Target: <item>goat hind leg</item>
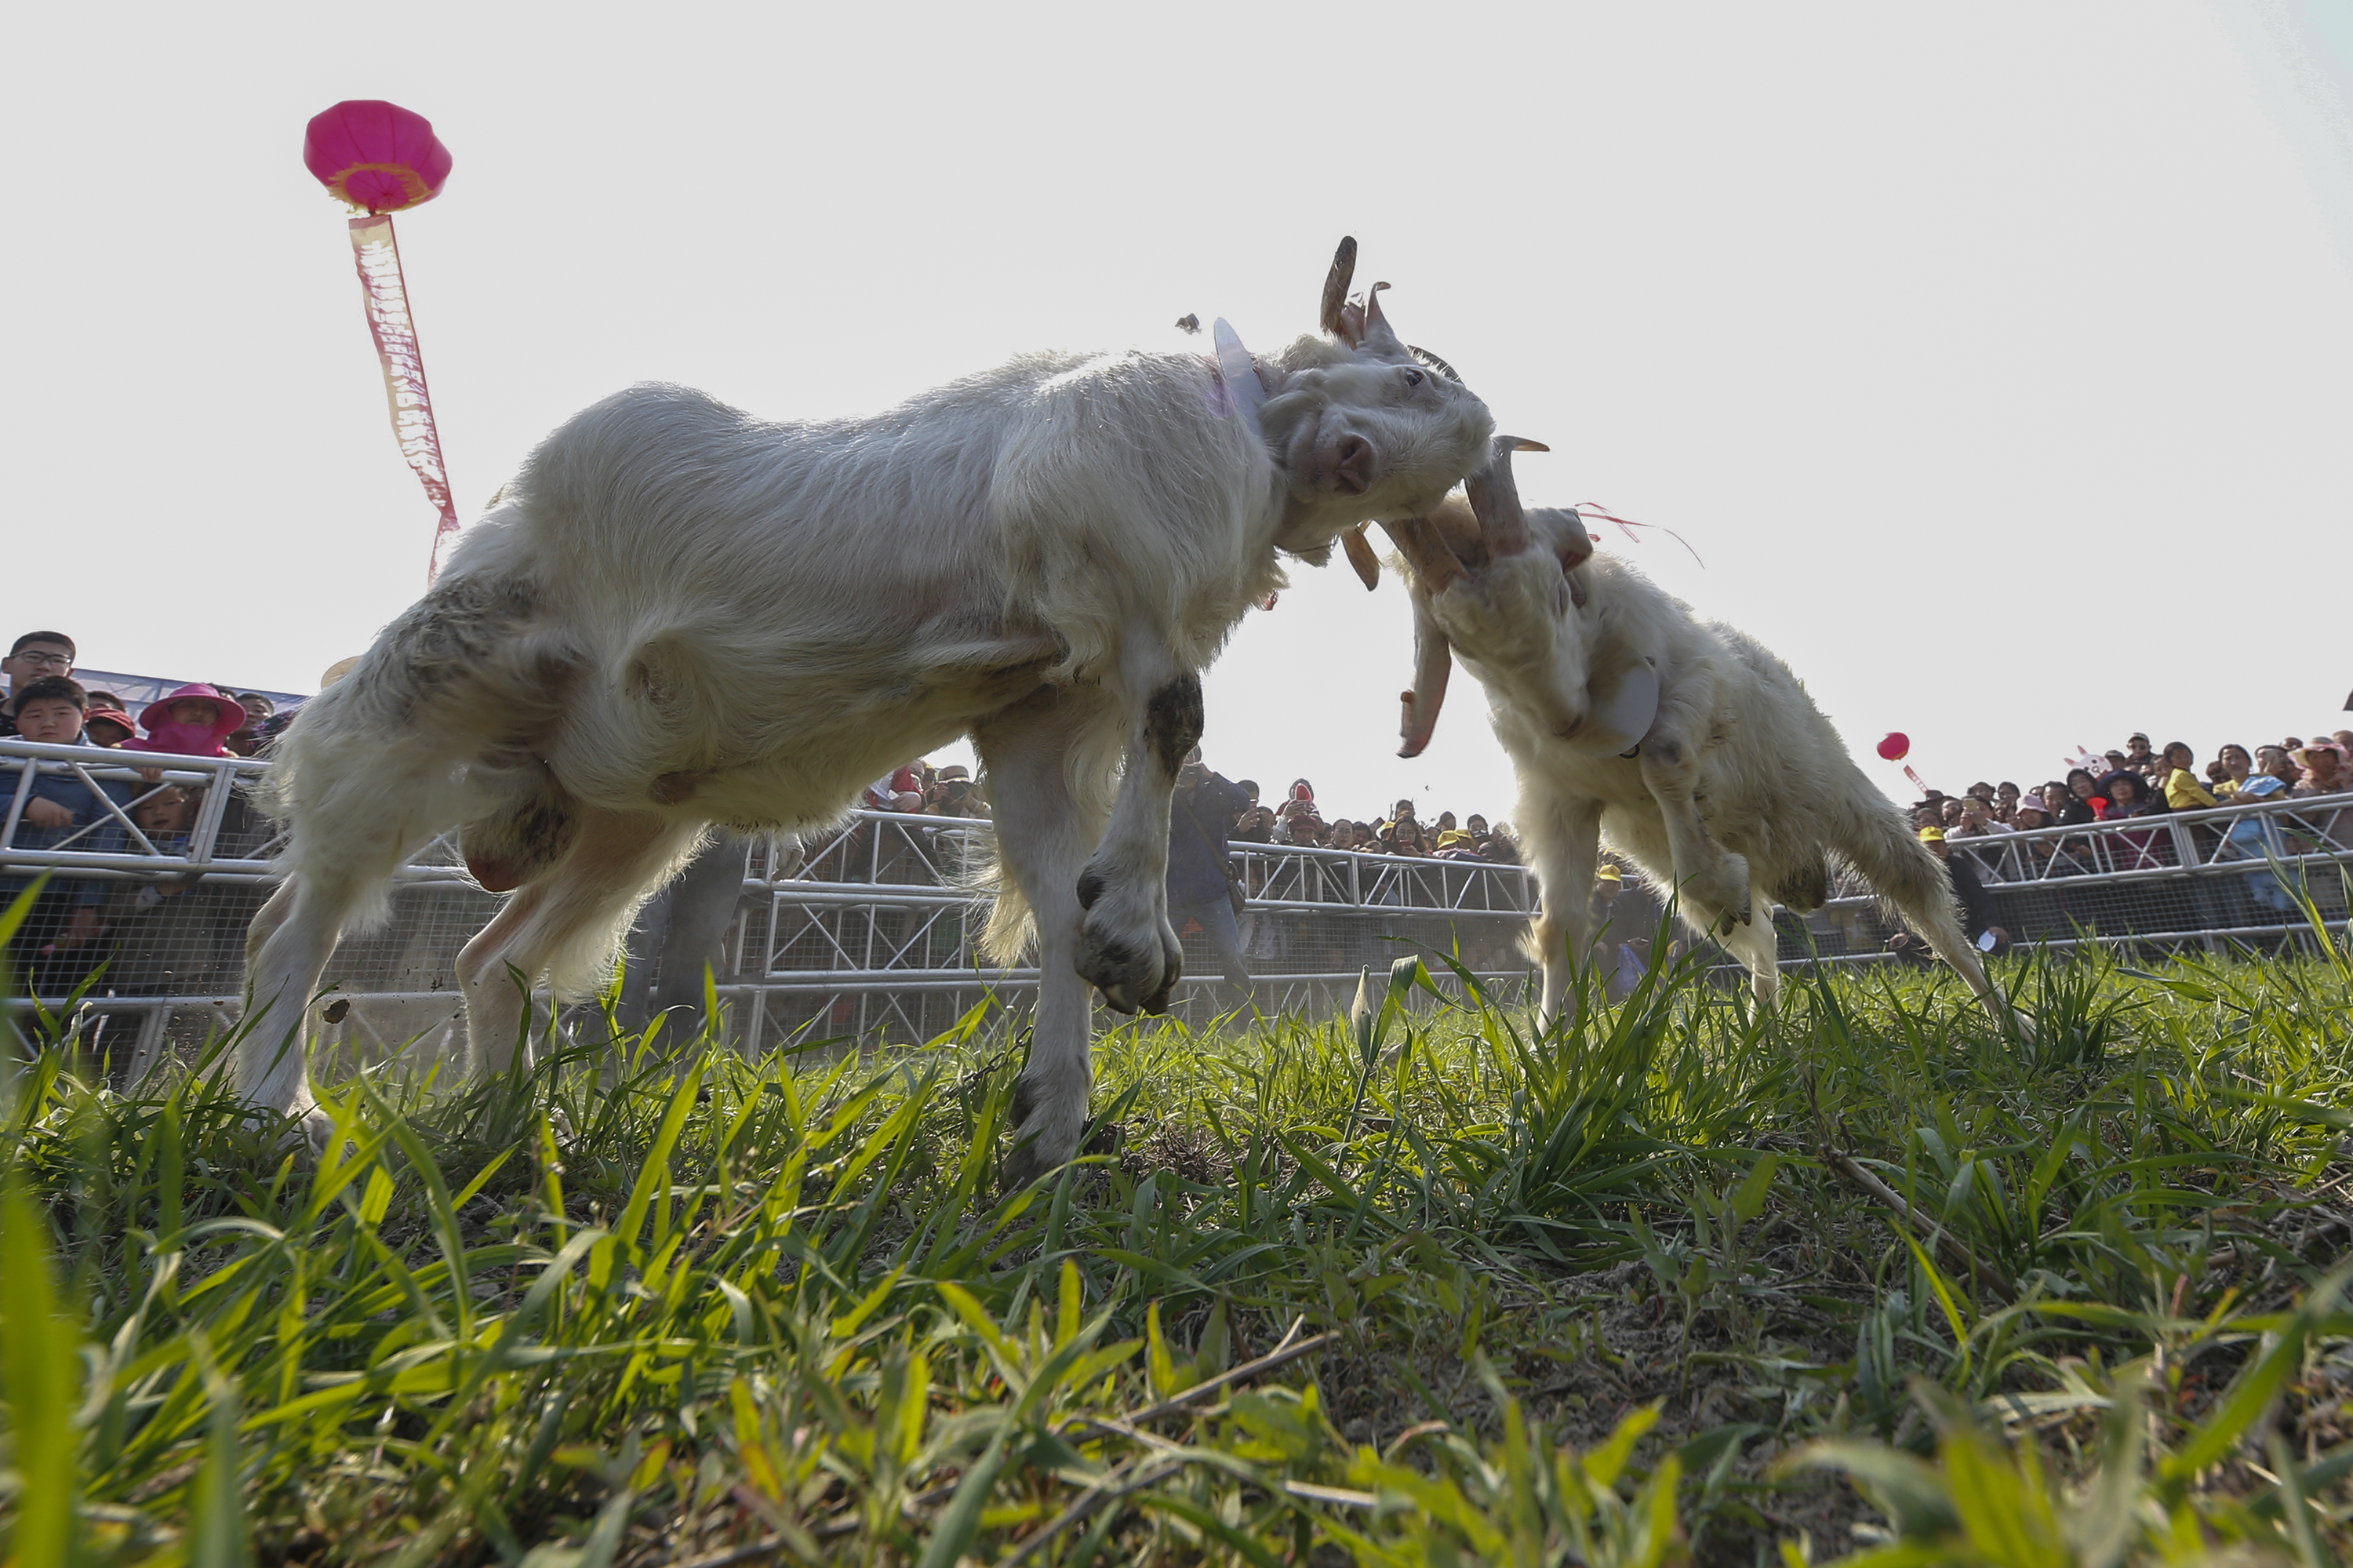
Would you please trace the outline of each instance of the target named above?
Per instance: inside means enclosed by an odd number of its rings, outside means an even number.
[[[248,963],[239,1033],[229,1056],[229,1078],[241,1097],[253,1106],[287,1113],[307,1110],[311,1103],[307,1080],[308,1010],[345,926],[365,893],[361,878],[314,872],[291,875],[257,914],[248,931]]]
[[[1723,939],[1725,946],[1751,971],[1753,994],[1761,1013],[1776,1007],[1778,991],[1778,932],[1767,913],[1771,906],[1769,893],[1760,886],[1750,889],[1750,907],[1762,916],[1734,927]]]
[[[1601,810],[1597,802],[1577,801],[1555,812],[1541,838],[1536,872],[1543,907],[1530,932],[1542,967],[1543,987],[1538,1021],[1547,1028],[1557,1021],[1573,987],[1576,971],[1590,961],[1590,914]]]
[[[1083,693],[1056,692],[1027,702],[976,726],[973,739],[992,781],[997,804],[994,826],[1002,863],[1029,903],[1036,929],[1039,983],[1028,1060],[1014,1092],[1015,1148],[1005,1163],[1006,1184],[1014,1190],[1065,1163],[1077,1154],[1088,1111],[1092,992],[1077,968],[1082,915],[1076,885],[1101,821],[1093,808],[1071,790],[1071,758],[1084,754],[1091,726],[1119,722],[1108,704],[1091,707]]]
[[[560,987],[566,980],[567,958],[576,958],[611,936],[634,901],[693,843],[702,829],[645,815],[584,810],[571,852],[539,879],[524,885],[466,948],[457,965],[467,1004],[470,1069],[477,1075],[497,1070],[528,1070],[533,1059],[525,1026],[529,988],[552,971]]]

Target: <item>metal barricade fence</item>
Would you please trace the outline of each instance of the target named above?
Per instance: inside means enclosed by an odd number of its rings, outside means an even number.
[[[930,1038],[990,995],[1019,1007],[1035,989],[1035,969],[988,966],[976,950],[987,902],[977,891],[991,838],[986,821],[859,811],[807,843],[778,836],[754,844],[717,982],[741,1043],[753,1049],[797,1037]],[[90,1005],[132,1030],[136,1065],[188,1046],[234,1016],[246,925],[267,895],[275,833],[237,786],[267,769],[259,760],[152,756],[0,739],[6,845],[14,845],[37,777],[74,778],[107,798],[100,820],[29,847],[0,847],[0,887],[13,892],[45,869],[100,914],[107,965],[90,987]],[[2328,919],[2344,920],[2353,861],[2353,794],[1950,841],[1987,882],[1999,924],[2021,941],[2064,948],[2079,941],[2280,946],[2305,927],[2294,894],[2307,893]],[[1326,1012],[1346,1001],[1361,969],[1435,949],[1512,993],[1527,970],[1517,948],[1535,898],[1533,878],[1519,867],[1236,842],[1235,865],[1248,896],[1240,934],[1258,1007]],[[334,1043],[371,1058],[443,1028],[458,1012],[455,957],[500,903],[472,882],[447,836],[400,868],[385,924],[344,937],[327,976],[353,1003]],[[1785,960],[1883,958],[1887,927],[1875,900],[1856,891],[1802,918],[1777,911]],[[1188,927],[1176,1010],[1198,1020],[1235,1003],[1206,938]],[[36,992],[53,1009],[71,988],[72,966],[33,964]],[[144,827],[158,799],[175,789],[192,797],[174,832]]]
[[[2348,918],[2348,885],[2353,879],[2353,793],[2141,816],[2108,822],[1947,839],[1949,852],[1971,863],[1991,896],[1994,921],[2015,943],[2065,950],[2085,942],[2152,948],[2195,947],[2215,952],[2234,946],[2265,949],[2306,944],[2312,935],[2302,900],[2307,896],[2326,922],[2340,925]],[[1884,957],[1884,941],[1894,928],[1874,899],[1856,889],[1840,888],[1843,895],[1803,919],[1783,913],[1778,919],[1782,959],[1847,960]]]
[[[929,1039],[990,996],[1021,1009],[1036,989],[1035,969],[990,966],[977,952],[988,901],[980,888],[992,838],[987,821],[860,811],[806,842],[781,835],[755,842],[716,982],[740,1043],[754,1049],[797,1038]],[[40,848],[0,848],[0,885],[18,885],[40,869],[78,884],[106,915],[108,963],[90,986],[89,1005],[121,1022],[136,1073],[165,1051],[185,1051],[235,1014],[245,927],[268,894],[274,832],[237,787],[268,767],[248,759],[169,758],[0,740],[0,789],[8,791],[7,845],[40,774],[112,788],[102,820]],[[1496,985],[1512,986],[1525,970],[1515,948],[1534,902],[1533,880],[1519,867],[1240,843],[1233,858],[1250,896],[1239,924],[1259,1008],[1327,1011],[1352,994],[1360,970],[1412,952],[1445,952]],[[326,976],[353,1004],[328,1039],[357,1057],[375,1058],[444,1028],[459,1012],[455,958],[501,902],[470,880],[448,834],[400,869],[383,926],[345,935]],[[1191,924],[1181,933],[1187,969],[1173,1010],[1198,1022],[1237,1003],[1206,938]],[[137,825],[146,804],[175,787],[199,795],[186,832],[157,836]],[[35,990],[54,1009],[71,987],[63,982]]]

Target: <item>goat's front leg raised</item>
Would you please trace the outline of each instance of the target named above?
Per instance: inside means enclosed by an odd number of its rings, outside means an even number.
[[[1176,669],[1156,642],[1124,652],[1121,672],[1128,729],[1124,775],[1104,839],[1077,880],[1076,894],[1083,914],[1077,959],[1078,972],[1099,990],[1107,1004],[1123,1012],[1160,1012],[1182,971],[1181,948],[1166,915],[1166,875],[1173,792],[1178,770],[1201,735],[1204,720],[1198,674]]]
[[[1567,800],[1533,806],[1524,799],[1520,816],[1526,824],[1541,810],[1541,827],[1531,836],[1537,852],[1536,872],[1543,907],[1532,931],[1544,970],[1540,1022],[1548,1027],[1559,1018],[1578,967],[1589,961],[1591,897],[1597,863],[1601,804],[1591,800]]]

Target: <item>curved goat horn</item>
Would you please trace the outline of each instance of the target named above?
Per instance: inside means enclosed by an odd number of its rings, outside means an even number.
[[[1319,320],[1323,330],[1336,334],[1340,330],[1342,307],[1345,304],[1356,259],[1357,244],[1353,236],[1345,236],[1339,243],[1324,288]]]
[[[1530,547],[1532,535],[1513,479],[1510,458],[1514,450],[1549,450],[1544,444],[1507,435],[1494,437],[1490,468],[1485,473],[1470,477],[1465,483],[1466,493],[1492,556],[1500,556],[1520,553]]]

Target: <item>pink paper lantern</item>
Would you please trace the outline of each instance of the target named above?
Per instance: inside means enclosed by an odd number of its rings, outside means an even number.
[[[1893,762],[1902,761],[1908,754],[1909,747],[1908,736],[1901,732],[1890,732],[1877,744],[1876,752],[1881,758]]]
[[[375,216],[404,210],[437,196],[451,171],[452,158],[424,117],[384,101],[344,101],[308,122],[303,152],[306,167],[335,196]]]

